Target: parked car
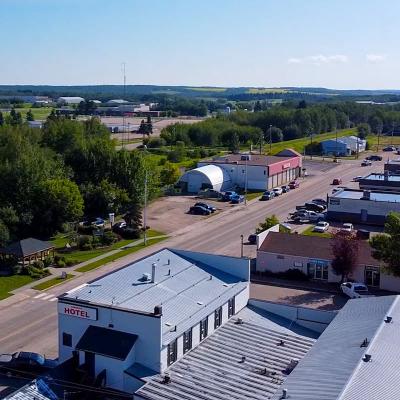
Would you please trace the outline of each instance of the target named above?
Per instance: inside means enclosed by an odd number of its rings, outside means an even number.
[[[332,184],[333,185],[338,185],[342,184],[342,182],[341,178],[334,178]]]
[[[201,215],[210,215],[211,213],[211,211],[201,206],[192,206],[191,208],[190,206],[189,212],[190,214]]]
[[[370,160],[365,159],[365,161],[364,159],[361,163],[361,166],[370,166],[372,165],[372,161]]]
[[[282,192],[285,193],[286,193],[290,191],[290,189],[289,185],[283,185],[282,188]]]
[[[48,371],[53,368],[57,365],[56,361],[47,359],[42,355],[37,353],[29,352],[18,352],[11,354],[0,354],[0,370],[2,370],[8,374],[13,375],[19,375],[25,372],[32,374],[42,374]]]
[[[224,192],[224,193],[222,197],[222,201],[231,201],[232,196],[238,194],[234,191],[228,191]]]
[[[325,220],[326,216],[326,214],[325,213],[321,213],[312,211],[308,211],[308,218],[310,222],[319,222]]]
[[[92,222],[92,226],[94,226],[96,228],[104,228],[105,224],[105,220],[99,217],[97,218]]]
[[[257,234],[250,234],[248,237],[248,243],[252,244],[256,244],[257,240]]]
[[[317,199],[313,199],[311,202],[316,204],[321,205],[326,207],[327,203],[328,202],[324,199],[320,198],[315,198]]]
[[[352,299],[355,298],[369,297],[371,296],[369,292],[368,287],[362,283],[354,282],[345,282],[341,284],[340,288],[343,294],[347,296]]]
[[[290,189],[294,189],[299,187],[300,185],[298,180],[294,180],[290,182],[289,185]]]
[[[382,156],[376,155],[371,155],[365,158],[368,160],[375,161],[382,161]]]
[[[200,202],[196,202],[194,206],[199,206],[203,207],[207,209],[213,213],[217,210],[216,209],[215,207],[210,205],[206,203]]]
[[[278,196],[282,194],[283,192],[282,188],[280,187],[276,187],[278,188],[274,188],[273,190],[276,196]]]
[[[341,230],[349,232],[352,232],[354,228],[352,223],[343,223]]]
[[[245,198],[244,195],[243,195],[236,194],[231,196],[231,203],[234,204],[238,204],[244,202]]]
[[[303,210],[299,210],[291,215],[292,220],[296,222],[319,222],[325,220],[326,216],[325,213],[318,213],[313,211]]]
[[[363,177],[364,176],[357,176],[353,178],[353,182],[357,182],[361,180]]]
[[[337,188],[334,188],[333,190],[332,188],[332,194],[334,194],[342,189]]]
[[[396,151],[396,148],[393,146],[388,146],[384,148],[383,147],[383,151],[388,152],[392,151]]]
[[[329,227],[329,223],[324,221],[320,221],[314,226],[313,231],[316,232],[323,233],[327,231]]]
[[[326,210],[326,206],[321,204],[317,204],[312,202],[310,203],[305,203],[305,206],[306,210],[318,212],[322,212]]]
[[[112,226],[112,228],[113,232],[118,233],[119,233],[125,229],[127,225],[125,221],[120,221],[116,223]]]
[[[275,193],[272,191],[268,191],[268,190],[264,192],[260,200],[264,201],[266,200],[270,200],[275,197]]]

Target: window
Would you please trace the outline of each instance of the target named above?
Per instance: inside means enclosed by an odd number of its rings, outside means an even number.
[[[266,175],[266,171],[265,170],[263,171],[264,175]]]
[[[235,313],[235,297],[234,297],[228,300],[228,318],[232,317]]]
[[[167,352],[167,362],[168,366],[174,363],[177,359],[177,340],[174,340],[174,341],[169,344],[168,343]]]
[[[200,341],[204,340],[207,337],[208,333],[208,317],[207,317],[201,321],[200,322]]]
[[[189,331],[184,332],[183,339],[183,352],[184,354],[192,348],[192,329],[187,330]]]
[[[277,259],[284,259],[286,258],[282,255],[277,255]]]
[[[216,311],[215,309],[214,322],[214,329],[217,329],[220,325],[221,327],[222,319],[222,307],[219,307]]]
[[[308,263],[308,275],[311,279],[322,280],[328,280],[328,270],[329,268],[327,262],[322,260],[316,260]]]
[[[62,341],[63,345],[65,346],[72,347],[72,335],[67,333],[63,332]]]

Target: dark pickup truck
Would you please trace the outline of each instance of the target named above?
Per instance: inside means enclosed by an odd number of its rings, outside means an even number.
[[[42,355],[37,353],[27,352],[17,352],[12,354],[0,354],[0,371],[3,370],[3,372],[9,375],[18,375],[26,373],[31,373],[39,375],[49,371],[57,365],[56,361],[47,359]]]

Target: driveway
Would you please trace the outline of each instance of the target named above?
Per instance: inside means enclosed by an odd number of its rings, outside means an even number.
[[[306,307],[326,311],[337,310],[343,307],[347,300],[347,299],[339,294],[334,294],[325,292],[306,290],[302,290],[275,286],[263,284],[259,284],[251,283],[250,288],[250,297],[256,299],[294,306]]]

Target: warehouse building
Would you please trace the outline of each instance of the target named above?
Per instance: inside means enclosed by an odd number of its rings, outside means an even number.
[[[237,188],[252,190],[267,190],[287,183],[301,175],[302,159],[301,155],[292,149],[286,149],[274,156],[269,156],[257,154],[231,154],[221,157],[217,157],[211,160],[199,161],[198,168],[186,172],[180,179],[178,184],[184,192],[193,193],[197,193],[201,190],[208,189],[212,189],[220,191]]]
[[[85,99],[81,97],[70,97],[62,96],[57,99],[57,104],[61,106],[66,105],[77,105],[81,103],[83,101],[85,101]]]
[[[400,193],[400,175],[391,175],[387,170],[383,174],[375,173],[370,174],[360,179],[359,180],[359,185],[360,189],[364,190],[389,192],[396,193]]]
[[[345,136],[337,139],[331,139],[325,140],[321,142],[322,154],[326,155],[347,156],[357,153],[366,151],[366,140],[359,138],[355,136]]]
[[[391,212],[400,212],[400,193],[389,193],[380,191],[354,190],[345,188],[339,190],[330,196],[328,198],[327,216],[328,220],[376,225],[384,225],[387,215]]]
[[[261,273],[268,271],[275,273],[281,273],[293,269],[299,270],[309,277],[309,279],[321,282],[340,282],[341,277],[335,274],[331,266],[334,256],[332,251],[333,239],[324,237],[314,237],[305,235],[274,232],[269,232],[257,252],[256,271]],[[381,263],[372,256],[372,249],[367,241],[360,240],[358,243],[358,259],[356,267],[349,278],[357,282],[365,283],[369,287],[397,292],[400,292],[400,278],[389,274],[382,268]]]

